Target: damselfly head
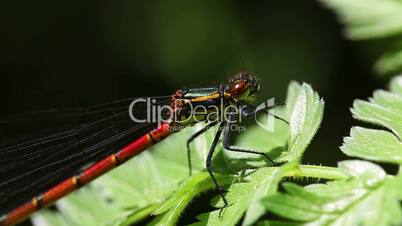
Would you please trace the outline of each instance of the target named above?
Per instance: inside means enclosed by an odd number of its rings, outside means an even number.
[[[242,71],[242,72],[237,73],[231,80],[230,78],[228,90],[231,95],[234,99],[247,101],[251,101],[256,98],[255,97],[255,93],[260,89],[260,86],[254,77],[250,73]]]

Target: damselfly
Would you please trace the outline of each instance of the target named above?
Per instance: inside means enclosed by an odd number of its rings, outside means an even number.
[[[27,118],[39,121],[48,120],[71,121],[70,125],[61,132],[54,133],[0,148],[0,225],[12,225],[22,220],[37,210],[49,205],[62,197],[128,160],[169,135],[198,122],[207,122],[206,126],[190,137],[187,142],[187,153],[189,168],[191,173],[190,143],[196,138],[212,127],[219,126],[206,159],[205,165],[224,203],[224,208],[228,205],[223,189],[215,177],[211,167],[211,160],[222,133],[224,148],[229,151],[250,153],[263,156],[270,164],[274,164],[273,159],[263,152],[241,148],[232,145],[232,125],[239,123],[241,118],[252,116],[259,112],[269,113],[269,108],[274,107],[267,105],[261,108],[257,108],[251,103],[260,87],[252,75],[246,72],[240,72],[230,79],[229,84],[204,88],[184,88],[176,91],[173,95],[149,98],[128,99],[78,110],[71,110],[63,114],[54,114],[50,112],[44,112]],[[11,121],[14,119],[5,119],[2,123]]]

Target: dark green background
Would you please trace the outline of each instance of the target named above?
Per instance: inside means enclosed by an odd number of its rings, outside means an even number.
[[[130,0],[96,1],[60,1],[40,0],[36,1],[10,1],[1,3],[0,12],[1,33],[0,38],[0,88],[1,100],[0,115],[51,108],[60,108],[91,105],[127,97],[160,95],[169,94],[183,86],[204,86],[227,81],[228,77],[237,72],[244,66],[246,70],[258,75],[262,85],[260,96],[264,99],[275,96],[280,103],[284,100],[288,83],[292,80],[309,82],[324,98],[326,105],[323,123],[303,162],[335,165],[336,161],[343,158],[338,148],[354,122],[349,112],[353,99],[369,97],[374,88],[383,87],[383,82],[376,79],[372,72],[372,57],[367,55],[369,43],[347,41],[342,36],[342,26],[337,22],[333,13],[313,0],[233,1],[226,0],[220,1],[205,0],[195,1],[134,1]],[[9,131],[1,130],[1,135],[4,140]]]

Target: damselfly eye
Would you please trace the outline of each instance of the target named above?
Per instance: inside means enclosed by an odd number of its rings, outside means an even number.
[[[230,88],[230,93],[233,97],[237,98],[241,97],[240,98],[244,95],[246,96],[248,95],[249,85],[248,83],[242,80],[240,80],[233,83]]]

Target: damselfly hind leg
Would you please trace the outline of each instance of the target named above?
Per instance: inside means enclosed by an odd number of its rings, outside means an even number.
[[[225,122],[221,122],[212,144],[210,148],[209,152],[206,159],[206,166],[207,170],[211,177],[216,187],[216,188],[224,203],[224,205],[221,209],[219,213],[220,217],[221,216],[222,210],[228,206],[228,203],[224,195],[225,191],[223,187],[218,183],[212,171],[211,162],[215,149],[219,141],[220,135],[221,137],[222,132],[225,128],[226,124]]]
[[[208,124],[200,130],[195,133],[189,138],[188,137],[187,144],[187,157],[189,170],[189,174],[191,177],[192,173],[192,167],[191,158],[190,143],[199,136],[206,132],[209,129],[217,124],[217,121],[214,121]]]

